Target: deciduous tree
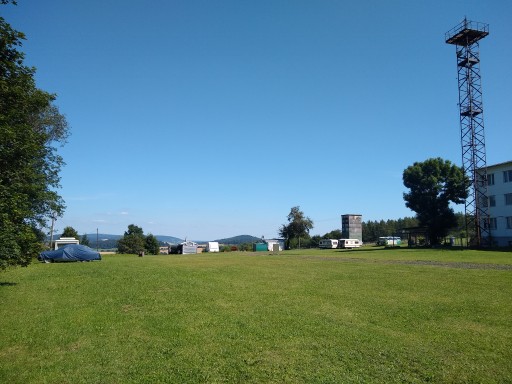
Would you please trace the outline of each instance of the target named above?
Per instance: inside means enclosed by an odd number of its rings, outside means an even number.
[[[288,224],[284,224],[280,227],[279,232],[280,236],[286,239],[288,248],[291,245],[298,246],[300,239],[302,239],[309,244],[309,239],[310,237],[309,232],[313,227],[313,222],[310,218],[305,216],[303,212],[301,211],[299,205],[291,208],[290,212],[287,217]]]
[[[152,254],[157,255],[160,253],[160,246],[158,241],[154,235],[150,234],[148,234],[145,239],[145,249],[148,254]]]
[[[159,243],[155,236],[151,234],[145,236],[142,228],[137,226],[133,224],[130,224],[127,231],[125,231],[124,236],[120,239],[118,241],[117,245],[118,249],[118,253],[135,254],[144,251],[150,254],[159,254]]]
[[[47,223],[49,217],[61,215],[65,207],[63,199],[56,193],[60,180],[59,174],[63,161],[56,151],[55,143],[64,144],[68,135],[68,126],[65,118],[54,104],[56,96],[37,88],[34,79],[35,69],[24,65],[24,54],[18,50],[25,38],[24,34],[14,29],[0,16],[0,247],[0,270],[10,265],[28,265],[33,257],[37,255],[41,249],[41,234]],[[1,0],[0,4],[16,3],[15,1]]]

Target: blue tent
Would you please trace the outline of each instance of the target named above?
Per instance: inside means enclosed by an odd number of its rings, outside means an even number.
[[[52,251],[44,251],[39,254],[38,260],[45,262],[61,262],[84,261],[101,260],[101,255],[97,252],[86,246],[77,244],[71,244]]]

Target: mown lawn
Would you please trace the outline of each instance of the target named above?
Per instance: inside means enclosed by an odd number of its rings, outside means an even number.
[[[106,255],[101,262],[33,265],[0,273],[0,382],[11,383],[327,383],[512,383],[512,252],[423,250],[366,248],[356,251],[322,250],[287,251],[276,255],[265,253],[234,253],[156,256]]]

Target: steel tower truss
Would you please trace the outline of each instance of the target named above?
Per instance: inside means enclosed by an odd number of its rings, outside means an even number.
[[[473,227],[475,231],[475,237],[472,241],[472,246],[485,246],[490,244],[490,224],[488,208],[486,162],[482,93],[479,52],[479,40],[489,35],[488,24],[469,21],[464,19],[461,23],[445,34],[445,42],[456,46],[458,81],[460,123],[462,154],[462,166],[470,181],[469,195],[465,202],[466,231]]]

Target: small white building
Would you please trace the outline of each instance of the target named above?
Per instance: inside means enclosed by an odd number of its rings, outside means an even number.
[[[283,251],[284,247],[285,249],[284,239],[268,239],[264,241],[267,243],[267,247],[268,251],[273,251],[274,249],[274,244],[278,244],[279,248],[279,251]]]
[[[487,166],[487,189],[489,216],[489,227],[491,238],[491,244],[498,246],[512,246],[512,161],[509,161],[501,163]]]

